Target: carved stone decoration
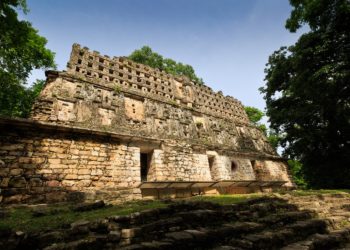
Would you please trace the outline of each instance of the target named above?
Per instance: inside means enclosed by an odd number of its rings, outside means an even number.
[[[77,122],[84,122],[91,119],[92,117],[91,107],[86,103],[82,101],[78,101],[76,104],[77,114]]]
[[[98,109],[98,113],[100,116],[101,124],[105,126],[110,126],[112,123],[112,121],[115,116],[114,112],[112,110],[101,108]]]
[[[60,121],[73,121],[76,119],[76,115],[74,113],[74,103],[66,101],[57,100],[57,119]]]
[[[144,105],[142,101],[126,97],[124,98],[125,108],[125,113],[127,117],[133,120],[139,121],[143,121],[145,118]]]

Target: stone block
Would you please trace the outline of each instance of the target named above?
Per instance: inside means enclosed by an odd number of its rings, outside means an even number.
[[[62,159],[69,159],[70,157],[70,155],[69,154],[61,153],[57,153],[56,156],[57,158]]]
[[[65,177],[65,179],[70,180],[74,180],[78,179],[78,175],[76,174],[67,174]]]
[[[116,230],[114,231],[110,231],[108,235],[108,240],[111,242],[118,242],[120,240],[121,236],[121,232],[120,231],[116,231]]]
[[[76,184],[76,181],[68,180],[62,180],[61,185],[62,183],[62,186],[72,187],[73,186]]]
[[[70,149],[69,152],[74,155],[79,155],[79,152],[81,152],[77,149]]]
[[[121,238],[127,239],[130,238],[136,237],[140,235],[141,233],[141,228],[132,228],[128,229],[122,229],[121,232]]]
[[[10,151],[15,150],[13,151],[18,150],[22,150],[24,148],[25,144],[13,144],[9,145],[5,145],[0,147],[0,150],[6,150]]]
[[[95,169],[91,170],[91,175],[103,175],[103,171],[100,169]]]
[[[42,157],[32,157],[31,159],[31,163],[36,164],[40,164],[44,163],[46,159]]]
[[[10,178],[2,178],[1,182],[0,183],[0,187],[3,188],[7,188],[9,183]]]
[[[9,168],[5,168],[1,167],[0,170],[0,177],[5,177],[9,175],[10,171],[10,169]]]
[[[50,152],[59,153],[64,153],[65,151],[65,149],[60,147],[50,147],[49,150]]]
[[[25,188],[27,186],[27,182],[24,177],[12,177],[9,181],[8,185],[9,187],[18,188]]]
[[[91,169],[78,169],[78,175],[90,175],[91,173]]]
[[[10,170],[10,175],[13,176],[18,176],[22,174],[23,174],[23,169],[17,168],[13,169]]]
[[[4,203],[13,204],[11,203],[16,204],[23,202],[21,201],[27,196],[20,194],[16,194],[18,195],[7,196],[9,197],[3,197],[3,201]]]
[[[46,186],[51,187],[56,187],[61,186],[61,183],[59,181],[55,180],[51,180],[46,182]]]
[[[18,161],[20,163],[32,163],[31,159],[33,158],[30,157],[20,157]]]
[[[38,187],[42,186],[42,180],[39,178],[31,178],[29,181],[30,188],[31,187]]]
[[[89,187],[91,185],[92,181],[90,180],[82,180],[78,181],[76,186],[79,187]]]
[[[61,159],[48,159],[48,163],[53,164],[60,164],[61,163]]]
[[[76,179],[83,180],[90,180],[91,179],[91,175],[84,175],[78,174],[78,178]]]
[[[38,172],[40,174],[52,174],[53,172],[53,170],[51,169],[45,168],[43,169],[39,169]]]
[[[47,202],[62,202],[66,200],[66,193],[64,192],[50,192],[45,194],[45,198]]]

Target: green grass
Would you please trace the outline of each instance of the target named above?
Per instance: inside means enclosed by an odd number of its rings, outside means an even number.
[[[226,195],[228,194],[223,195],[203,196],[198,196],[191,198],[192,200],[199,201],[207,201],[217,203],[223,205],[236,203],[245,201],[249,199],[256,198],[266,195],[266,194],[255,193],[253,194],[238,194]]]
[[[53,214],[37,217],[32,217],[32,209],[27,207],[15,208],[11,208],[8,215],[4,218],[0,220],[0,229],[9,228],[16,230],[34,232],[49,229],[56,229],[64,227],[75,221],[84,220],[92,221],[98,219],[104,218],[109,216],[124,215],[149,209],[155,208],[166,207],[165,203],[161,201],[140,201],[136,202],[132,202],[117,206],[107,206],[103,208],[95,210],[82,212],[72,212],[67,205],[60,205],[50,206],[46,209],[53,212]]]

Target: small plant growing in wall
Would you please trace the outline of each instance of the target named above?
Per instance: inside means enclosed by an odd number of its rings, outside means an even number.
[[[114,87],[114,91],[118,94],[120,94],[121,90],[121,87],[120,86],[115,84]]]
[[[101,131],[105,132],[109,132],[110,127],[106,125],[103,125],[100,127]]]
[[[210,138],[208,137],[203,137],[202,140],[203,144],[210,144],[211,142]]]
[[[181,106],[174,100],[170,100],[169,103],[174,106]]]

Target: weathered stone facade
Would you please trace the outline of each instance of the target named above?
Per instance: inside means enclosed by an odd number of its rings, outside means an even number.
[[[135,63],[123,57],[110,58],[74,44],[67,72],[48,71],[46,84],[33,108],[31,120],[4,120],[0,123],[2,131],[0,138],[0,175],[3,202],[25,201],[34,197],[41,201],[49,200],[50,193],[60,192],[62,196],[52,195],[57,200],[69,199],[69,194],[83,193],[85,197],[95,198],[100,194],[107,194],[123,200],[141,198],[140,183],[144,181],[205,182],[232,180],[241,181],[286,181],[286,186],[292,186],[288,175],[286,165],[275,153],[260,130],[251,125],[241,103],[234,98],[212,91],[209,87],[191,82],[185,77],[176,77],[144,65]]]

